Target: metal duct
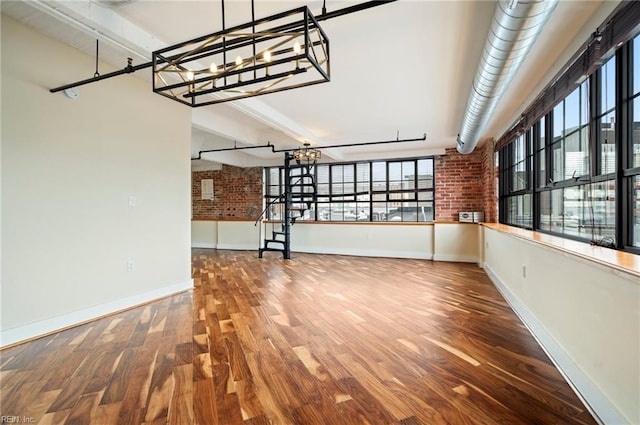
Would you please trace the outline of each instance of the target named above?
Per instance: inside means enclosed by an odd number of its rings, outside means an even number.
[[[457,139],[457,151],[463,154],[471,153],[475,148],[484,129],[498,102],[550,16],[559,0],[502,0],[497,3],[494,17],[474,81],[472,91],[468,100],[460,132]]]

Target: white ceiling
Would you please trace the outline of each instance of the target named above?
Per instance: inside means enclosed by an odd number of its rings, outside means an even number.
[[[324,158],[337,161],[437,154],[454,147],[475,73],[495,8],[494,1],[400,1],[321,22],[331,42],[331,82],[233,102],[193,109],[192,157],[200,150],[271,143],[281,148],[296,147],[305,140],[319,146],[420,137],[426,133],[426,141],[369,147],[329,149],[323,151]],[[149,61],[153,50],[222,29],[220,1],[149,1],[145,0],[93,1],[32,0],[23,2],[1,1],[2,12],[92,55],[95,51],[95,40],[100,38],[100,59],[115,69],[123,68],[127,57],[132,57],[135,65]],[[616,6],[618,1],[560,1],[551,18],[488,123],[482,138],[499,137],[515,120],[537,93]],[[282,157],[265,148],[231,152],[202,154],[202,159],[241,166],[280,164]],[[255,0],[255,13],[258,18],[306,4],[314,14],[320,14],[323,2],[291,0],[272,1]],[[225,0],[226,27],[251,21],[251,3],[246,0]],[[60,85],[91,77],[94,70],[79,70]],[[356,3],[339,0],[328,0],[326,7],[330,12]],[[134,74],[150,81],[150,69],[144,69]],[[197,161],[195,167],[206,167],[206,161]],[[79,90],[91,90],[90,84]]]

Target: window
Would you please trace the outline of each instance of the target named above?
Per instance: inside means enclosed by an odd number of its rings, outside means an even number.
[[[616,65],[615,55],[602,66],[597,75],[599,79],[598,101],[598,114],[596,117],[598,128],[598,138],[597,142],[600,159],[597,174],[604,175],[614,173],[616,168],[616,152],[615,148],[616,140],[616,120],[615,99],[616,77],[615,69]]]
[[[434,160],[430,157],[425,158],[333,164],[317,164],[312,170],[317,185],[317,201],[297,220],[316,221],[345,221],[364,222],[377,221],[400,222],[431,222],[434,218]],[[265,201],[271,202],[283,193],[284,167],[265,168]],[[282,218],[282,206],[276,203],[279,207],[270,209],[267,214],[267,219],[278,220]]]
[[[499,151],[499,214],[501,222],[575,239],[594,242],[640,254],[640,35],[636,35],[605,60],[602,65],[555,104],[544,105],[545,114]]]
[[[533,205],[530,192],[531,184],[533,148],[534,142],[534,129],[532,128],[527,132],[517,137],[517,139],[501,152],[502,157],[501,161],[505,164],[501,177],[504,183],[501,187],[501,205],[503,209],[503,222],[521,227],[532,228],[533,224]]]
[[[626,223],[628,231],[623,233],[628,239],[627,244],[635,248],[640,248],[640,36],[636,36],[631,42],[627,50],[630,57],[629,61],[630,65],[629,69],[631,84],[629,84],[629,92],[625,99],[625,107],[630,109],[628,116],[632,118],[628,119],[626,135],[627,141],[626,147],[628,151],[627,160],[623,165],[623,173],[624,177],[622,182],[623,188],[622,193],[623,205],[628,203],[628,219]],[[626,197],[628,197],[628,202],[625,202]]]
[[[552,152],[551,159],[553,172],[551,178],[554,183],[590,174],[589,158],[589,80],[586,80],[554,108],[550,117],[553,122],[553,132],[550,147]]]

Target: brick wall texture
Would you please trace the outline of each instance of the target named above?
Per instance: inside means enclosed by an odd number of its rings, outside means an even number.
[[[465,155],[459,154],[455,148],[446,150],[446,155],[435,157],[436,171],[436,185],[435,198],[436,204],[435,221],[457,221],[459,211],[482,211],[485,215],[485,222],[497,222],[497,171],[494,157],[494,142],[490,139],[472,153]],[[262,168],[241,168],[224,165],[221,171],[192,172],[192,196],[193,219],[229,220],[238,219],[254,220],[261,211],[263,203],[262,192]],[[201,183],[201,179],[214,179],[214,200],[201,200]]]
[[[459,211],[480,211],[485,213],[485,221],[496,222],[496,196],[495,192],[496,184],[495,178],[497,174],[494,165],[493,141],[489,141],[469,154],[459,154],[455,148],[447,149],[445,155],[436,157],[436,179],[435,196],[436,208],[435,221],[457,221]]]
[[[263,205],[262,188],[263,171],[261,167],[243,168],[224,165],[221,170],[192,172],[192,201],[193,219],[236,220],[254,220],[260,213]],[[213,179],[214,187],[214,200],[201,200],[201,183],[202,179]]]
[[[482,162],[482,179],[484,206],[485,222],[498,222],[498,206],[497,202],[498,184],[498,172],[497,163],[494,150],[495,145],[495,141],[492,139],[485,142],[485,144],[480,148],[483,157]]]

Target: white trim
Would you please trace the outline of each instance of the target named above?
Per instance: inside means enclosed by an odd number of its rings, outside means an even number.
[[[218,247],[216,243],[200,242],[192,242],[191,247],[194,248],[210,248],[214,249]]]
[[[258,251],[257,243],[251,244],[234,244],[222,243],[218,243],[216,248],[220,250],[253,250]]]
[[[478,263],[478,256],[466,256],[451,254],[433,254],[433,261],[453,262]]]
[[[342,248],[300,248],[294,247],[291,252],[300,252],[316,254],[329,254],[342,255],[359,256],[372,257],[395,258],[422,259],[429,260],[433,260],[433,255],[425,251],[397,251],[375,250],[354,250]]]
[[[2,347],[31,339],[74,326],[120,311],[128,309],[193,288],[193,279],[143,293],[74,311],[36,322],[21,326],[5,330],[0,332],[0,347]]]
[[[547,331],[543,324],[537,319],[499,277],[495,273],[486,262],[484,268],[487,274],[502,295],[543,349],[578,396],[584,403],[600,424],[624,424],[628,422],[620,412],[571,358],[569,355],[555,339],[551,333]]]
[[[399,258],[418,259],[433,260],[433,255],[429,253],[420,251],[409,251],[403,252],[395,251],[373,250],[355,250],[335,248],[301,248],[293,247],[291,251],[293,255],[296,252],[302,253],[319,254],[326,254],[356,256],[394,258]],[[217,249],[224,250],[254,250],[257,252],[258,248],[252,245],[226,244],[218,244]]]

